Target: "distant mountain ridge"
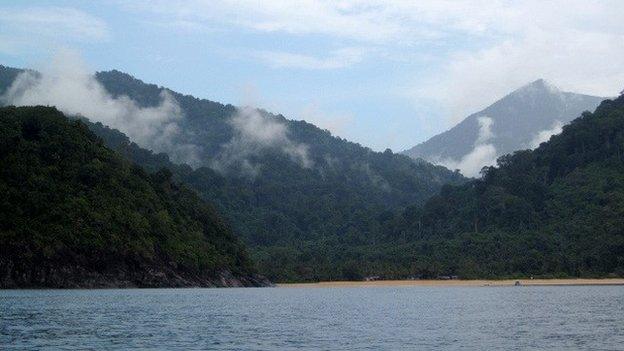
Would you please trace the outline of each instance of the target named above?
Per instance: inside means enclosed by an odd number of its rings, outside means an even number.
[[[604,98],[561,91],[544,80],[539,79],[516,90],[484,109],[467,117],[457,125],[447,131],[432,137],[426,141],[402,152],[415,159],[419,158],[439,164],[453,164],[447,161],[459,161],[473,150],[479,139],[480,128],[479,119],[484,117],[491,119],[490,128],[491,135],[487,143],[496,149],[496,156],[501,156],[519,150],[531,148],[533,143],[539,136],[539,132],[552,130],[558,124],[565,124],[577,117],[584,111],[593,111]]]

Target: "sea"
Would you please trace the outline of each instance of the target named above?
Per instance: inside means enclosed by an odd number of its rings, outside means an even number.
[[[421,286],[396,287],[327,287],[210,289],[30,290],[0,290],[0,350],[624,350],[624,286],[425,287]]]

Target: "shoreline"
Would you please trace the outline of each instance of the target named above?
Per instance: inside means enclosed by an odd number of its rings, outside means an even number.
[[[624,285],[624,278],[585,279],[584,277],[577,279],[516,279],[494,280],[389,280],[367,281],[329,281],[310,283],[280,283],[275,286],[279,288],[313,288],[346,287],[390,287],[411,286],[434,287],[496,287],[515,286],[516,282],[520,282],[520,286],[620,286]]]

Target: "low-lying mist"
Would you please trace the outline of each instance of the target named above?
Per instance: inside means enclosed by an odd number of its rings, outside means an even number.
[[[229,142],[223,145],[221,151],[213,161],[211,165],[214,169],[224,172],[236,169],[249,176],[256,176],[260,171],[260,165],[256,164],[252,159],[263,151],[269,149],[277,150],[285,154],[302,167],[309,168],[313,166],[313,162],[310,158],[307,145],[295,142],[289,137],[287,125],[262,115],[256,108],[246,106],[238,109],[236,114],[230,118],[229,123],[233,129],[233,135]]]
[[[479,127],[478,137],[474,144],[473,149],[468,153],[462,157],[459,161],[451,159],[446,159],[439,162],[442,165],[452,170],[459,169],[464,176],[471,177],[475,177],[479,175],[482,168],[486,166],[495,165],[497,157],[498,157],[496,148],[490,141],[495,137],[492,131],[492,126],[494,122],[490,117],[482,116],[477,119]]]
[[[531,149],[535,149],[541,145],[539,144],[546,142],[554,135],[560,134],[563,129],[563,123],[559,120],[555,121],[550,129],[546,129],[538,132],[530,142],[528,147]]]
[[[71,52],[63,52],[56,55],[51,62],[39,72],[25,71],[20,74],[1,98],[3,104],[20,106],[31,105],[44,105],[53,106],[68,115],[79,115],[121,131],[140,146],[158,152],[167,152],[173,161],[186,163],[195,166],[199,163],[197,146],[180,141],[183,137],[178,123],[183,117],[183,112],[174,98],[165,89],[161,94],[160,105],[153,107],[141,107],[127,96],[113,98],[86,67],[78,55]]]

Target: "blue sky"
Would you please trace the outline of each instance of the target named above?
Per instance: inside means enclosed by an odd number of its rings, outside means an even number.
[[[337,2],[313,1],[42,1],[16,2],[0,0],[0,64],[35,68],[43,66],[60,50],[69,49],[77,51],[92,70],[120,69],[145,81],[169,87],[177,91],[225,103],[256,105],[294,119],[304,119],[330,130],[335,134],[379,150],[389,147],[396,151],[406,149],[448,128],[465,116],[486,106],[518,87],[537,78],[545,78],[562,89],[605,96],[616,95],[624,86],[624,2],[618,1],[425,1],[414,2],[365,0]]]

